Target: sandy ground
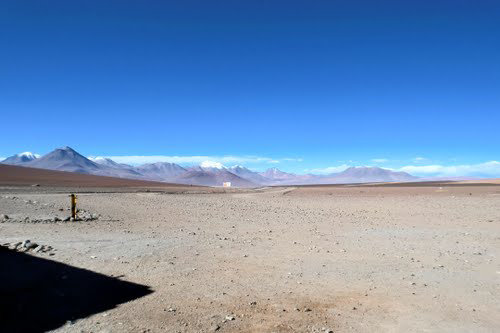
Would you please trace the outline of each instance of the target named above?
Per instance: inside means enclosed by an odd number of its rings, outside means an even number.
[[[8,214],[11,220],[0,224],[0,243],[13,243],[27,239],[55,248],[53,257],[43,253],[34,255],[150,287],[154,292],[111,309],[69,322],[55,331],[62,332],[313,332],[500,332],[500,186],[406,187],[324,187],[291,187],[227,193],[110,192],[79,193],[79,208],[102,216],[96,221],[65,223],[19,223],[12,220],[59,217],[68,216],[68,189],[32,188],[0,188],[0,214]]]

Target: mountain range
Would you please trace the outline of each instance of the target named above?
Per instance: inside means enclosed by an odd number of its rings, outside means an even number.
[[[271,168],[263,172],[256,172],[239,165],[231,167],[217,166],[207,166],[183,167],[174,163],[160,162],[133,166],[116,162],[109,158],[97,157],[87,158],[69,147],[62,147],[42,156],[26,152],[9,157],[0,163],[14,165],[87,174],[124,178],[159,181],[183,184],[213,186],[222,186],[222,182],[231,182],[232,186],[241,187],[253,187],[273,185],[327,184],[414,181],[420,179],[405,172],[397,172],[376,167],[352,167],[340,172],[327,175],[317,175],[311,174],[301,175],[284,172],[276,168]]]

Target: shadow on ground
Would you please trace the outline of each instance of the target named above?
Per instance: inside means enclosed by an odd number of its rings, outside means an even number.
[[[65,264],[18,252],[0,246],[0,332],[43,332],[57,328],[63,325],[68,321],[82,318],[111,309],[122,303],[136,299],[152,293],[152,289],[146,286],[124,281],[87,270],[70,266]]]

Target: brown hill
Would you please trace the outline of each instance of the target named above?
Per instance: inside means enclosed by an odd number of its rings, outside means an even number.
[[[0,185],[6,186],[11,185],[31,185],[35,184],[53,186],[66,186],[89,187],[190,187],[185,185],[174,184],[159,182],[138,180],[92,175],[68,172],[8,165],[0,164]]]

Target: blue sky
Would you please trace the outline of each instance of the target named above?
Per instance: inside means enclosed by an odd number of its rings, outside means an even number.
[[[67,144],[87,156],[119,156],[121,161],[136,162],[170,160],[185,164],[211,160],[230,165],[241,164],[260,170],[273,166],[292,172],[330,172],[352,165],[374,165],[408,171],[420,175],[461,175],[500,176],[500,107],[500,1],[119,1],[6,1],[0,2],[0,157],[28,150],[41,154]]]

